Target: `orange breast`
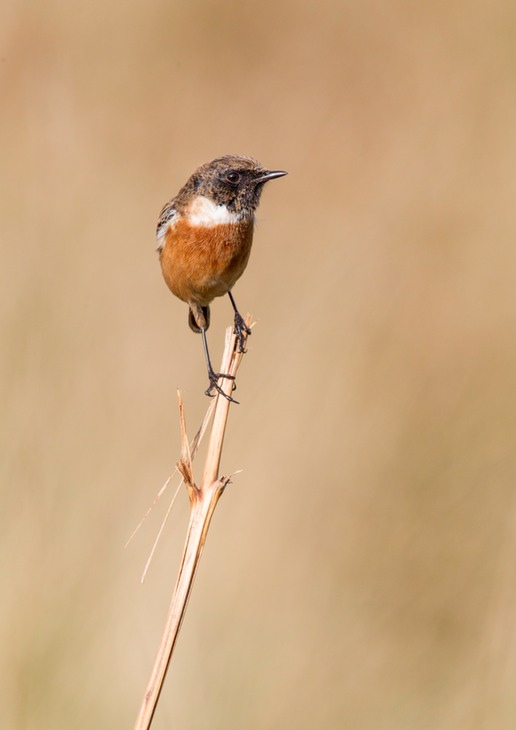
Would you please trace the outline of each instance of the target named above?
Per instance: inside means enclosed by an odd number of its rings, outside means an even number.
[[[160,259],[163,275],[170,290],[179,298],[186,302],[192,302],[205,306],[216,297],[226,294],[233,286],[245,269],[249,259],[253,235],[253,219],[208,227],[191,225],[185,216],[170,227],[165,236],[165,242],[160,255]]]

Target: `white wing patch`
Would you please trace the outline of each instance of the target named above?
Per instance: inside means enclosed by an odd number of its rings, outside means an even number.
[[[238,222],[242,219],[242,215],[232,212],[224,205],[218,205],[212,200],[204,196],[197,196],[192,202],[187,213],[188,220],[191,225],[196,226],[213,227],[218,225]]]
[[[169,204],[167,204],[162,211],[159,218],[156,231],[156,236],[158,244],[156,249],[159,253],[163,248],[165,241],[165,235],[169,227],[173,225],[178,217],[177,210]]]

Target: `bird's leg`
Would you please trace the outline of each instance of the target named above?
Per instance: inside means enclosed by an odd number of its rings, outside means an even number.
[[[202,337],[210,385],[204,393],[212,398],[214,395],[213,390],[223,396],[229,401],[238,404],[238,402],[230,396],[226,394],[218,384],[218,380],[221,378],[225,378],[234,381],[235,377],[227,374],[217,373],[214,371],[212,366],[208,348],[206,334],[206,328],[201,328]],[[233,382],[233,391],[236,387]]]
[[[251,335],[251,329],[246,324],[244,319],[238,310],[231,291],[228,291],[228,295],[231,301],[235,313],[234,324],[234,331],[237,337],[238,349],[239,352],[245,352],[245,342],[244,335]]]

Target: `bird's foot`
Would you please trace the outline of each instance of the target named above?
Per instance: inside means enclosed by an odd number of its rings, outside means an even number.
[[[212,372],[208,373],[210,386],[206,389],[205,394],[210,397],[214,397],[215,395],[214,391],[224,397],[230,402],[237,404],[240,403],[234,399],[229,395],[224,392],[224,391],[218,383],[219,379],[223,378],[235,381],[235,377],[227,374],[219,373]],[[236,389],[236,385],[233,381],[232,391]]]
[[[246,352],[245,345],[246,336],[252,335],[251,329],[246,324],[244,319],[239,312],[235,312],[234,325],[234,332],[237,338],[237,342],[238,352],[242,353]]]

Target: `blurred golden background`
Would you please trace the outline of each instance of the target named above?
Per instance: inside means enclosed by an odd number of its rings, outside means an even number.
[[[175,465],[180,450],[176,387],[182,388],[192,437],[208,404],[201,341],[187,327],[187,307],[169,294],[159,271],[153,232],[160,209],[199,164],[224,153],[247,154],[290,175],[265,187],[250,266],[234,291],[240,307],[258,320],[238,378],[238,406],[231,409],[222,473],[243,469],[220,502],[153,728],[197,728],[495,729],[513,728],[516,721],[515,457],[516,193],[515,4],[511,3],[314,2],[286,0],[271,2],[29,2],[5,0],[0,11],[1,141],[2,503],[1,553],[3,584],[0,606],[2,729],[132,728],[157,646],[176,575],[187,518],[187,498],[182,492],[143,588],[138,580],[172,492],[154,510],[129,548],[122,545]],[[226,297],[212,305],[211,349],[217,363],[232,310]]]

